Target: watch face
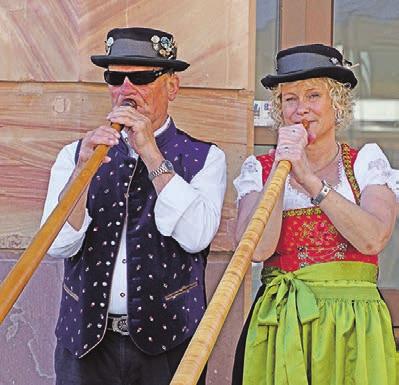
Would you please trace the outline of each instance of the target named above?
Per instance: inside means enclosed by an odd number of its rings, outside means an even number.
[[[163,163],[167,170],[170,171],[174,171],[174,169],[173,165],[169,160],[165,160]]]
[[[149,172],[148,176],[151,182],[155,177],[156,177],[162,174],[167,173],[172,173],[174,172],[174,168],[172,163],[168,160],[163,160],[158,168],[155,169],[150,172]]]

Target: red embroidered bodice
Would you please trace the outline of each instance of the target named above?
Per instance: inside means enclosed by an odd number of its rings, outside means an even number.
[[[310,264],[337,261],[359,261],[369,263],[378,264],[378,256],[362,254],[351,245],[338,231],[329,219],[317,205],[311,207],[287,210],[283,211],[282,227],[279,241],[274,255],[264,262],[264,266],[274,266],[286,271],[293,271]],[[354,175],[353,167],[358,151],[351,148],[346,144],[341,144],[343,166],[357,204],[360,204],[360,190]],[[271,169],[274,159],[272,155],[262,155],[257,157],[262,166],[262,178],[264,184]]]

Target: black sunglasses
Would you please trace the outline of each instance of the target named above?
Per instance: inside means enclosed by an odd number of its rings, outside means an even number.
[[[104,72],[104,76],[105,82],[109,84],[114,86],[118,86],[122,85],[126,77],[127,77],[132,84],[138,85],[142,85],[151,83],[155,81],[159,77],[168,72],[171,72],[171,69],[165,68],[160,70],[142,71],[128,72],[110,71],[108,70]]]

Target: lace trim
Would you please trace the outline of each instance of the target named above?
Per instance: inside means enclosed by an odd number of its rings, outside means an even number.
[[[260,162],[253,156],[249,156],[251,157],[248,157],[244,163],[243,163],[241,171],[242,175],[257,173],[262,170],[259,170],[258,166]]]
[[[254,157],[256,156],[250,155],[244,162],[241,168],[241,171],[239,176],[233,180],[233,184],[237,192],[237,198],[236,202],[238,207],[239,201],[246,195],[254,191],[258,192],[262,190],[263,186],[262,179],[262,167],[259,161]]]
[[[392,170],[392,175],[390,179],[388,180],[387,184],[389,188],[393,191],[396,196],[396,199],[399,204],[399,170]]]

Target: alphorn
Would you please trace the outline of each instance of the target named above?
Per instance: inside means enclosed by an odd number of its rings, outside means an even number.
[[[65,192],[58,204],[34,237],[31,242],[12,269],[0,285],[0,324],[1,324],[30,279],[63,226],[96,172],[100,166],[108,152],[110,146],[106,145],[98,145],[90,158]],[[136,104],[133,100],[127,99],[123,101],[122,105],[136,108]],[[123,129],[123,126],[117,123],[112,123],[111,126],[119,132]]]
[[[169,385],[196,385],[199,378],[214,346],[243,279],[250,265],[252,256],[263,233],[272,211],[280,195],[291,168],[291,162],[283,160],[279,162],[267,188],[264,193],[258,206],[241,239],[223,276],[217,287],[205,313],[196,330]],[[302,123],[307,130],[310,123],[304,119]]]

